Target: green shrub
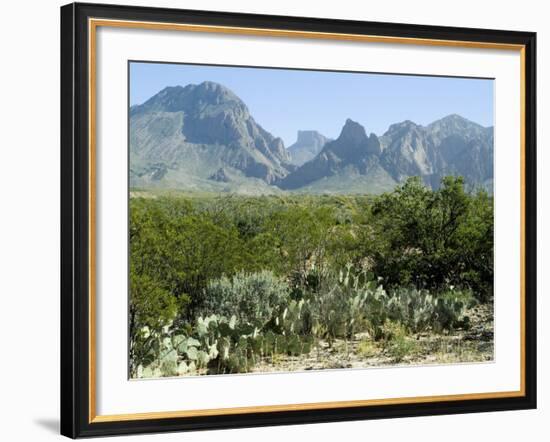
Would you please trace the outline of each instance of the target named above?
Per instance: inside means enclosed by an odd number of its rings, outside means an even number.
[[[417,352],[419,347],[414,338],[410,337],[405,326],[395,321],[386,321],[383,327],[384,348],[395,362],[400,362],[407,356],[412,356]]]
[[[424,185],[419,177],[412,177],[392,192],[377,197],[371,208],[368,227],[361,230],[361,240],[365,255],[371,258],[373,271],[382,278],[386,288],[410,286],[436,291],[442,290],[449,284],[473,290],[478,300],[485,301],[492,295],[493,275],[493,199],[483,192],[472,195],[465,191],[463,177],[449,177],[442,178],[440,188],[433,191]]]
[[[286,282],[282,279],[277,277],[270,271],[263,271],[255,273],[239,272],[231,278],[223,277],[209,282],[206,288],[204,307],[205,312],[217,314],[228,317],[236,315],[240,322],[249,323],[261,327],[271,319],[279,309],[288,303],[290,290]]]
[[[380,348],[378,346],[375,341],[369,338],[364,338],[358,343],[357,348],[357,354],[361,357],[365,358],[369,358],[375,356],[380,352]]]

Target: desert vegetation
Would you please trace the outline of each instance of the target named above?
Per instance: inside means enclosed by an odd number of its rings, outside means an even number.
[[[129,372],[131,378],[377,366],[399,364],[449,363],[483,361],[493,359],[492,311],[493,285],[493,198],[484,191],[466,192],[461,177],[445,177],[436,191],[424,186],[420,179],[412,177],[392,191],[378,196],[358,195],[311,195],[286,193],[278,195],[250,196],[133,189],[130,200],[130,234]]]

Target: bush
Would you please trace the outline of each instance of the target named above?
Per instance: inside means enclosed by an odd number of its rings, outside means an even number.
[[[444,177],[438,190],[433,191],[424,186],[419,177],[413,177],[395,191],[379,196],[372,206],[370,222],[362,231],[362,241],[365,255],[371,258],[373,271],[383,279],[384,286],[391,288],[409,286],[438,292],[449,285],[473,289],[477,298],[483,301],[492,295],[493,273],[493,200],[484,191],[472,196],[464,191],[463,177]]]
[[[418,345],[414,339],[408,336],[408,332],[406,328],[403,324],[393,321],[387,320],[383,327],[384,348],[391,356],[395,362],[401,362],[405,357],[414,355],[418,350]]]
[[[270,271],[262,271],[255,273],[239,272],[231,278],[224,277],[211,281],[207,284],[204,305],[204,311],[208,314],[217,314],[228,317],[236,315],[239,321],[262,327],[282,308],[288,303],[290,290],[287,283],[282,279],[276,276]]]
[[[358,343],[357,348],[357,354],[364,358],[369,358],[378,355],[380,350],[376,342],[371,339],[364,338]]]

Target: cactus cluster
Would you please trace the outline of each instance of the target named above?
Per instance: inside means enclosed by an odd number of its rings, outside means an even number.
[[[209,285],[210,295],[215,293],[219,296],[210,303],[210,312],[217,305],[223,313],[209,313],[198,317],[194,324],[184,326],[172,325],[164,327],[162,334],[153,337],[150,352],[144,363],[137,368],[137,377],[175,376],[189,374],[236,373],[248,372],[261,360],[273,360],[280,354],[295,356],[308,353],[323,339],[331,346],[336,339],[353,339],[356,333],[367,331],[372,341],[381,341],[397,362],[414,349],[408,334],[428,330],[439,331],[468,323],[464,313],[472,299],[468,292],[450,291],[436,296],[425,290],[403,289],[389,293],[363,273],[356,274],[349,267],[333,279],[328,289],[306,293],[299,299],[290,299],[288,286],[279,280],[272,286],[274,275],[239,275],[231,280],[224,278]],[[258,293],[258,305],[253,306],[253,293]]]
[[[387,305],[388,319],[400,322],[411,332],[417,332],[427,330],[433,330],[439,332],[444,329],[451,330],[456,327],[465,325],[465,319],[464,315],[468,306],[473,302],[473,298],[470,292],[466,291],[449,291],[445,293],[434,295],[427,290],[407,289],[401,289],[391,294],[388,298]]]
[[[271,330],[263,331],[250,324],[240,322],[235,315],[230,318],[213,314],[206,317],[199,317],[193,327],[191,337],[181,330],[175,331],[172,337],[162,339],[157,356],[144,369],[141,365],[138,369],[138,377],[150,377],[173,376],[188,374],[215,373],[237,373],[248,372],[261,358],[268,357],[272,358],[277,354],[297,355],[310,352],[313,344],[313,336],[304,336],[291,332],[290,328],[278,334]]]

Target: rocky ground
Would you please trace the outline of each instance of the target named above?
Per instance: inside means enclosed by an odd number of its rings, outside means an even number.
[[[384,366],[484,362],[493,360],[493,304],[477,305],[467,313],[471,320],[469,329],[458,329],[445,334],[421,333],[407,337],[396,350],[395,346],[382,343],[376,343],[366,334],[358,334],[348,341],[338,340],[331,346],[325,341],[321,341],[310,353],[297,356],[276,355],[272,358],[265,358],[254,366],[253,372],[279,372],[345,368],[363,368]]]

